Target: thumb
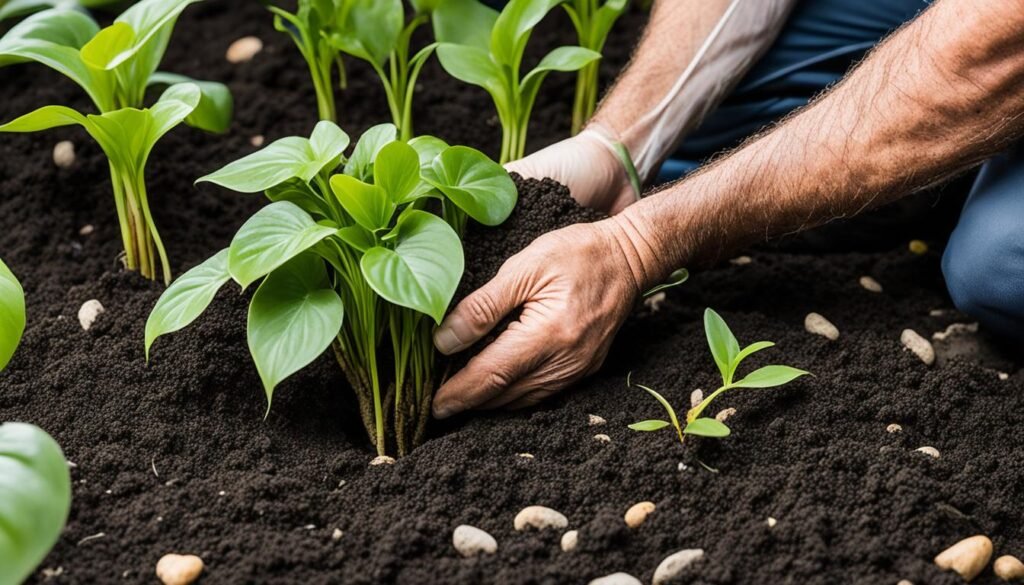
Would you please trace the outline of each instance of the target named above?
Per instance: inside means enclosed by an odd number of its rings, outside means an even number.
[[[442,354],[448,355],[464,350],[479,340],[496,326],[498,322],[514,309],[526,301],[521,292],[521,287],[515,286],[515,278],[503,267],[493,279],[461,301],[445,319],[434,333],[434,344]]]

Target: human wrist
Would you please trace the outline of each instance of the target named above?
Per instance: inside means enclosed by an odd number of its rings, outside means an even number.
[[[627,211],[595,224],[604,230],[604,232],[628,269],[629,275],[638,295],[661,282],[671,270],[665,264],[659,249],[658,239],[651,233],[647,225],[639,223],[636,214],[632,214]]]

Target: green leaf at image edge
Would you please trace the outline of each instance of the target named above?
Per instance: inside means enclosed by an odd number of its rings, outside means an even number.
[[[714,438],[722,438],[728,436],[731,432],[729,428],[723,423],[715,419],[709,418],[699,418],[686,425],[683,431],[686,434]]]
[[[644,432],[656,431],[671,426],[670,422],[662,420],[646,420],[628,425],[628,428],[635,431],[646,431]]]
[[[24,292],[18,280],[2,260],[0,260],[0,370],[4,369],[9,362],[18,346],[26,324]]]
[[[219,290],[232,277],[228,271],[228,250],[224,249],[206,261],[190,270],[177,279],[166,289],[157,302],[148,318],[145,330],[145,354],[148,362],[152,344],[160,336],[177,331],[191,324],[209,305]]]

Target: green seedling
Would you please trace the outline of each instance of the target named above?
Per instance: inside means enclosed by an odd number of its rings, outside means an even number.
[[[789,366],[775,365],[765,366],[755,370],[739,380],[734,379],[741,362],[754,353],[775,346],[772,342],[764,341],[756,342],[741,349],[737,340],[725,322],[716,312],[709,308],[704,313],[705,332],[710,350],[721,374],[723,384],[686,413],[685,426],[681,424],[673,407],[660,393],[648,387],[636,384],[652,396],[663,406],[670,420],[647,420],[628,425],[630,429],[638,431],[656,431],[672,426],[676,431],[681,443],[686,435],[720,438],[730,435],[730,430],[722,421],[700,416],[718,396],[729,390],[745,388],[767,388],[781,386],[809,373]],[[631,380],[627,379],[627,385],[632,385]]]
[[[69,513],[71,500],[71,485],[68,465],[58,444],[46,433],[33,425],[11,422],[0,425],[0,532],[0,584],[15,584],[24,582],[43,560],[60,536]]]
[[[229,247],[179,278],[161,296],[146,325],[146,357],[157,337],[186,327],[203,312],[219,289],[231,279],[244,289],[261,280],[249,306],[247,343],[264,386],[269,410],[275,386],[331,348],[359,400],[364,424],[380,455],[394,447],[403,455],[422,440],[436,377],[432,330],[444,317],[462,275],[464,258],[460,235],[468,216],[488,226],[503,222],[516,203],[516,187],[502,167],[477,151],[425,136],[404,143],[391,123],[377,126],[364,133],[347,159],[348,136],[332,122],[321,121],[310,138],[286,137],[199,180],[244,193],[264,192],[271,202],[241,226]]]
[[[124,2],[121,0],[5,0],[0,0],[0,21],[24,16],[51,8],[67,8],[90,9],[101,8]]]
[[[500,13],[486,9],[477,9],[472,33],[465,32],[454,40],[435,23],[435,31],[441,44],[437,48],[439,62],[448,73],[459,80],[485,89],[493,99],[503,131],[500,161],[505,163],[522,157],[525,153],[529,119],[542,82],[551,71],[576,71],[600,59],[600,53],[578,46],[565,46],[557,48],[546,55],[534,69],[522,76],[521,67],[525,48],[534,27],[556,6],[564,0],[511,0]],[[458,3],[442,3],[434,13],[444,21],[451,22],[457,18]]]
[[[276,29],[289,35],[307,63],[317,98],[318,114],[321,120],[337,122],[337,110],[334,92],[334,69],[338,70],[339,84],[343,89],[346,84],[346,73],[344,64],[338,51],[329,40],[335,29],[339,13],[345,0],[299,0],[296,12],[293,13],[276,6],[267,7],[275,15],[274,24]]]
[[[12,357],[19,344],[26,325],[25,299],[22,287],[15,276],[2,260],[0,260],[0,370],[4,369]]]
[[[626,9],[629,0],[606,0],[602,3],[598,0],[564,0],[563,6],[570,18],[576,31],[579,45],[598,53],[602,52],[611,28]],[[598,62],[594,61],[581,68],[578,73],[573,111],[572,134],[578,133],[593,114],[596,108],[598,93]]]
[[[34,132],[62,126],[82,125],[107,155],[128,270],[138,270],[145,278],[156,279],[161,272],[165,283],[170,281],[170,264],[151,215],[144,176],[147,161],[155,142],[181,122],[211,132],[223,132],[229,127],[232,111],[232,97],[227,87],[219,83],[195,81],[183,76],[156,71],[168,44],[177,17],[189,5],[201,0],[142,0],[120,15],[110,26],[101,29],[91,17],[74,9],[56,8],[32,15],[15,26],[0,41],[0,66],[35,61],[62,73],[84,89],[100,113],[87,115],[63,106],[45,106],[0,127],[0,132]],[[146,91],[149,86],[169,86],[151,107],[143,108]]]

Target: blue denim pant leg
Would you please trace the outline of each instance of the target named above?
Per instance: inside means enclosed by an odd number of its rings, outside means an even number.
[[[1024,340],[1024,148],[1019,143],[1015,148],[985,163],[975,182],[945,251],[942,266],[950,294],[957,307],[977,320],[990,331],[1015,340]]]

